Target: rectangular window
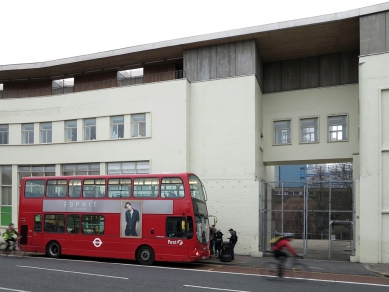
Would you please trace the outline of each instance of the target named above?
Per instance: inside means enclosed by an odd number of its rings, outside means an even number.
[[[77,141],[77,120],[71,120],[69,121],[65,121],[65,141],[69,142],[73,141]]]
[[[62,165],[62,175],[66,176],[79,175],[99,175],[100,173],[100,163],[91,163],[89,164],[66,164]]]
[[[52,123],[50,122],[46,122],[48,123],[40,123],[40,143],[52,143]]]
[[[18,169],[19,186],[20,186],[20,182],[23,177],[40,176],[55,176],[55,165],[51,165],[43,166],[36,165],[34,166],[19,166]]]
[[[114,116],[116,117],[111,117],[111,138],[114,139],[120,138],[124,138],[124,116]]]
[[[105,179],[94,179],[96,180],[90,179],[86,179],[85,181],[84,179],[83,190],[83,197],[104,197],[105,195]]]
[[[166,222],[166,237],[170,237],[168,238],[175,237],[182,238],[186,237],[186,222],[185,217],[167,217]]]
[[[84,119],[84,140],[96,140],[96,119],[94,118],[90,118],[92,119]]]
[[[149,172],[149,161],[142,161],[140,162],[124,162],[112,163],[108,163],[107,168],[107,174],[148,174]]]
[[[8,224],[12,222],[12,170],[12,166],[0,166],[0,226],[8,226]]]
[[[65,180],[48,180],[46,186],[46,197],[48,197],[61,198],[66,197],[67,181]]]
[[[347,134],[347,116],[345,115],[342,115],[338,116],[334,116],[328,117],[328,132],[329,136],[328,137],[329,141],[344,141],[348,139]]]
[[[311,118],[307,119],[302,119],[300,120],[301,138],[301,142],[304,143],[318,142],[318,118]]]
[[[290,144],[291,142],[291,122],[290,120],[286,120],[284,121],[275,121],[274,124],[274,143],[277,144]]]
[[[23,124],[22,127],[22,144],[34,144],[34,124]]]
[[[154,198],[158,197],[159,187],[159,182],[158,178],[136,178],[138,179],[134,179],[134,197],[145,197]]]
[[[0,125],[0,144],[9,144],[9,125]]]
[[[56,214],[48,214],[44,216],[44,228],[45,232],[51,232],[60,233],[64,233],[65,220],[65,216],[64,215]]]
[[[131,179],[109,179],[108,184],[108,197],[111,198],[129,198],[131,195]]]
[[[167,198],[184,197],[184,186],[182,180],[179,178],[164,178],[162,179],[161,192],[161,197],[163,198]]]
[[[25,192],[24,196],[26,197],[35,198],[43,198],[44,190],[44,181],[42,180],[27,180],[26,183],[25,188]]]
[[[80,220],[80,216],[78,215],[68,215],[67,218],[67,232],[70,233],[79,233]]]
[[[42,216],[40,215],[35,215],[34,224],[34,231],[39,232],[43,231],[42,230]]]
[[[70,180],[69,183],[69,189],[68,196],[74,198],[79,198],[81,194],[81,180],[77,180],[79,179],[75,180]]]
[[[134,115],[131,115],[131,121],[132,133],[132,137],[145,137],[146,135],[146,114],[138,114]]]
[[[104,216],[100,215],[83,215],[82,218],[82,233],[87,234],[104,234]]]

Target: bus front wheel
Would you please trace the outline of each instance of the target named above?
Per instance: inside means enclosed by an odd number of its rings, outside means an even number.
[[[61,254],[61,247],[59,243],[55,241],[50,241],[46,248],[46,252],[47,256],[51,257],[52,258],[59,258]]]
[[[155,257],[153,249],[149,246],[142,246],[138,248],[137,253],[137,260],[140,264],[145,265],[152,265],[154,261],[154,257]]]

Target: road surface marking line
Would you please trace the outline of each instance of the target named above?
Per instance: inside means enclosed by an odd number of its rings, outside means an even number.
[[[248,292],[250,291],[238,290],[225,289],[219,288],[206,287],[200,286],[186,285],[182,285],[185,287],[189,287],[203,289],[217,290],[221,291],[225,291],[240,292]]]
[[[28,292],[30,291],[20,290],[7,288],[1,287],[0,288],[1,289],[9,291],[22,292]]]
[[[106,263],[95,261],[76,260],[60,259],[44,258],[40,259],[51,260],[76,261],[80,262],[84,262],[88,263],[92,262],[102,264],[108,264],[124,266],[132,266],[142,268],[164,269],[175,270],[187,271],[196,272],[204,272],[224,274],[238,275],[247,276],[268,277],[270,276],[263,275],[243,273],[231,272],[214,271],[204,270],[199,270],[184,268],[159,267],[157,266],[149,266],[134,264],[111,263]],[[348,284],[353,284],[364,285],[377,286],[388,287],[389,285],[381,284],[374,284],[355,282],[338,281],[330,280],[309,279],[303,278],[297,278],[289,277],[289,278],[302,280],[313,281],[330,282],[330,283],[334,282]],[[342,275],[344,274],[340,274],[338,275]],[[346,276],[348,275],[343,275]]]
[[[128,280],[129,278],[113,276],[104,275],[96,274],[87,273],[71,271],[62,270],[54,269],[44,268],[28,266],[23,266],[17,265],[17,267],[26,268],[35,269],[51,271],[62,272],[66,273],[70,273],[86,275],[102,277],[112,278],[119,279],[123,279]]]

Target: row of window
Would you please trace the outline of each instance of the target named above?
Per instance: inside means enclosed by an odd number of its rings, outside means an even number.
[[[37,232],[55,233],[86,234],[104,234],[105,226],[105,219],[103,215],[81,215],[74,214],[66,216],[62,214],[45,214],[42,222],[42,215],[36,215],[34,221],[34,231]],[[189,239],[193,237],[193,221],[192,217],[170,217],[166,217],[166,237],[178,237],[182,238],[186,237]]]
[[[328,134],[328,141],[344,141],[348,140],[347,129],[347,115],[339,115],[337,116],[328,116],[327,120]],[[312,143],[319,142],[319,122],[317,116],[312,118],[308,118],[300,119],[300,143]],[[274,145],[287,144],[291,144],[291,120],[284,120],[274,121],[273,129],[274,131]]]
[[[162,198],[184,198],[184,186],[181,178],[162,178],[160,182],[158,178],[137,178],[133,179],[129,178],[124,179],[120,178],[113,178],[108,180],[102,179],[71,179],[68,181],[63,179],[43,181],[45,180],[30,180],[26,181],[25,191],[24,196],[31,198],[67,198],[102,198],[106,197],[111,198],[157,198],[159,195],[159,190]]]
[[[8,226],[8,224],[12,222],[12,166],[8,165],[0,166],[0,226]],[[106,168],[106,174],[145,174],[149,173],[149,161],[142,161],[140,162],[123,162],[107,163]],[[100,163],[92,163],[88,164],[67,164],[61,165],[61,174],[66,176],[81,175],[100,175]],[[18,182],[24,177],[43,176],[55,176],[55,165],[48,165],[44,166],[35,165],[33,166],[18,166]]]
[[[131,116],[131,137],[146,137],[146,114],[135,114]],[[124,138],[124,116],[115,116],[110,118],[110,135],[111,139]],[[96,140],[96,118],[83,119],[83,141]],[[77,132],[77,120],[69,120],[65,121],[64,136],[65,142],[78,141]],[[39,124],[40,138],[40,143],[52,143],[52,122],[44,122]],[[22,144],[34,144],[34,123],[28,123],[26,124],[22,124],[21,130],[22,140]],[[0,125],[0,144],[9,144],[9,125],[4,125]]]

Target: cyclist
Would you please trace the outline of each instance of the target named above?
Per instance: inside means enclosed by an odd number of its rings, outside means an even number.
[[[7,252],[10,246],[10,241],[11,241],[15,244],[16,239],[15,238],[15,234],[17,237],[17,239],[20,238],[18,233],[17,232],[14,228],[14,224],[12,223],[11,222],[3,235],[3,239],[4,239],[6,243],[6,247],[4,251],[5,252]]]
[[[290,244],[290,241],[294,238],[294,234],[292,233],[286,233],[281,237],[273,244],[272,243],[271,250],[272,250],[274,255],[279,262],[279,267],[278,276],[281,277],[283,273],[283,269],[284,265],[285,262],[288,257],[288,254],[283,250],[286,249],[292,254],[297,257],[299,257],[303,258],[303,256],[298,254],[297,253]]]

